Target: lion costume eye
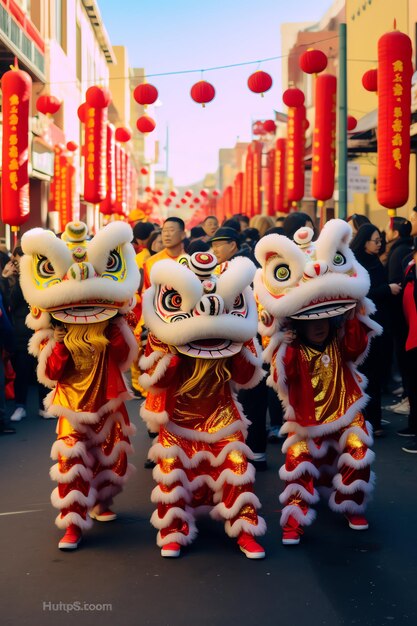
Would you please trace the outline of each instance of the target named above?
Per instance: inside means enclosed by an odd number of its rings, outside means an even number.
[[[229,312],[233,315],[241,317],[246,317],[247,315],[247,306],[245,298],[243,294],[241,292],[235,299],[232,307]]]
[[[274,273],[274,277],[279,281],[286,281],[290,279],[291,273],[289,266],[286,264],[280,264],[275,268]]]
[[[170,312],[175,312],[181,309],[182,299],[179,293],[173,289],[169,289],[163,293],[161,301],[164,309]]]
[[[40,276],[44,278],[49,278],[55,274],[55,270],[52,264],[48,258],[43,256],[39,256],[37,263],[37,271]]]
[[[333,260],[333,264],[336,266],[341,266],[345,264],[346,264],[346,259],[344,255],[341,252],[337,251],[334,256]]]
[[[116,250],[112,250],[109,255],[108,258],[106,266],[106,270],[110,272],[115,272],[113,273],[120,271],[120,270],[122,266],[122,260],[120,255],[118,251]]]

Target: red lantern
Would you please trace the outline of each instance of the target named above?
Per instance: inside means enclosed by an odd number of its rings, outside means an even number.
[[[1,80],[2,96],[3,129],[2,146],[1,205],[1,214],[3,222],[17,228],[27,220],[30,212],[29,197],[28,152],[29,126],[29,106],[32,84],[32,80],[28,73],[16,68],[4,73]]]
[[[214,195],[212,196],[218,197],[220,195],[220,191],[218,189],[214,189],[212,193]]]
[[[305,143],[305,116],[306,114],[304,105],[296,107],[290,107],[288,111],[288,124],[286,162],[287,198],[289,203],[299,202],[304,197],[304,165]]]
[[[186,198],[182,198],[181,201],[182,204],[186,204],[187,203],[187,199]]]
[[[161,189],[157,189],[155,193],[159,196],[163,196],[163,192],[164,193]]]
[[[255,93],[263,95],[267,91],[271,88],[273,82],[271,76],[267,73],[263,71],[259,70],[249,76],[247,83],[250,90]]]
[[[411,80],[413,72],[412,63],[412,44],[410,38],[405,34],[398,31],[393,31],[382,36],[378,42],[378,129],[377,134],[378,152],[377,197],[380,204],[388,208],[390,217],[394,217],[396,208],[407,203],[409,192],[410,127],[411,118]]]
[[[206,189],[202,189],[200,192],[200,195],[205,198],[208,196],[208,193]]]
[[[276,130],[276,124],[274,120],[266,120],[263,125],[265,130],[267,134],[268,133],[274,134]]]
[[[316,104],[315,109],[315,122],[312,161],[312,196],[321,202],[329,199],[333,196],[334,186],[335,162],[336,147],[335,143],[336,137],[336,100],[337,80],[335,76],[328,74],[317,76],[316,83],[315,100]]]
[[[177,192],[176,190],[172,190],[169,194],[170,196],[174,198],[175,197],[177,196]]]
[[[373,92],[377,92],[378,86],[378,70],[372,69],[365,72],[362,77],[362,84],[364,88],[368,91]]]
[[[304,105],[305,97],[303,91],[297,88],[290,88],[285,90],[283,94],[282,99],[285,105],[289,107],[298,107]]]
[[[115,140],[121,143],[125,143],[129,141],[131,139],[132,135],[132,131],[127,127],[120,127],[116,129],[115,134]]]
[[[137,119],[136,125],[138,130],[143,133],[147,133],[151,132],[155,129],[156,125],[155,121],[150,116],[144,115]]]
[[[110,122],[107,126],[106,164],[106,197],[100,204],[100,212],[103,214],[108,215],[112,214],[116,200],[116,185],[115,142],[115,133],[114,126]]]
[[[193,201],[195,204],[199,204],[200,202],[200,198],[196,197],[193,199]]]
[[[184,195],[189,198],[189,196],[190,198],[193,194],[192,190],[188,189],[185,193]]]
[[[145,191],[146,193],[150,193],[152,192],[152,188],[150,186],[146,186],[148,187],[145,187]]]
[[[350,132],[354,130],[356,128],[357,124],[357,120],[354,116],[348,115],[347,120],[347,130]]]
[[[275,147],[275,171],[274,182],[275,204],[275,210],[278,212],[288,212],[288,204],[286,196],[285,171],[286,161],[286,146],[287,140],[283,138],[279,138],[276,142]]]
[[[45,115],[54,115],[58,111],[61,106],[61,101],[54,96],[45,94],[38,97],[36,104],[36,110]]]
[[[108,107],[111,101],[111,96],[110,91],[106,88],[97,86],[93,86],[86,90],[86,101],[88,106],[97,109],[102,109]]]
[[[78,107],[77,112],[77,114],[79,119],[81,123],[85,123],[86,117],[86,112],[88,107],[87,103],[83,103]]]
[[[68,151],[73,152],[74,152],[78,149],[78,145],[76,142],[72,141],[68,141],[66,145]]]
[[[139,84],[134,90],[133,96],[136,102],[142,106],[146,106],[152,104],[157,100],[158,96],[158,90],[152,84],[146,83]]]
[[[320,50],[309,49],[300,56],[299,61],[299,66],[303,72],[310,74],[317,74],[323,71],[327,67],[328,59],[325,53]]]
[[[213,100],[215,96],[215,90],[213,86],[206,81],[202,80],[194,84],[191,89],[190,94],[192,99],[196,102],[200,104],[205,108],[205,104]]]
[[[265,127],[264,129],[264,124],[262,121],[258,120],[253,123],[252,128],[252,134],[255,136],[262,136],[266,134]]]
[[[144,175],[144,176],[148,174],[148,169],[144,167],[143,166],[140,170],[141,174]]]
[[[84,201],[97,204],[104,200],[106,196],[106,185],[107,171],[106,162],[107,140],[107,107],[110,102],[110,93],[107,89],[97,86],[93,86],[88,89],[86,93],[86,101],[87,105],[85,123],[85,162],[84,185]]]

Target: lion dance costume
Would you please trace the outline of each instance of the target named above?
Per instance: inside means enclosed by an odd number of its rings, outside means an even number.
[[[217,262],[211,253],[197,253],[178,261],[164,260],[154,265],[151,272],[151,286],[143,296],[144,320],[150,334],[146,351],[139,364],[144,373],[139,380],[149,391],[140,413],[150,429],[159,434],[149,452],[149,458],[157,463],[153,475],[158,484],[152,492],[152,501],[157,505],[151,519],[153,526],[158,529],[157,543],[164,557],[178,557],[182,546],[191,544],[197,533],[195,520],[199,513],[209,512],[213,519],[224,520],[226,533],[237,540],[239,546],[248,558],[264,558],[265,552],[253,537],[265,534],[265,521],[256,514],[260,504],[252,489],[255,473],[254,467],[248,463],[251,453],[245,442],[248,424],[236,399],[235,389],[255,386],[263,376],[258,348],[253,339],[257,329],[257,309],[250,285],[256,268],[247,258],[237,258],[229,263],[220,276],[211,275]]]
[[[286,456],[285,464],[280,471],[280,478],[287,483],[279,501],[283,504],[281,519],[284,544],[298,544],[303,527],[312,523],[316,513],[310,506],[318,501],[320,492],[328,497],[331,510],[345,514],[351,528],[362,530],[369,526],[363,515],[375,479],[370,467],[375,455],[369,448],[373,444],[371,426],[365,421],[362,411],[368,401],[364,390],[366,381],[356,368],[366,356],[370,338],[382,330],[369,316],[374,310],[374,304],[365,297],[369,289],[369,275],[356,260],[349,247],[351,228],[343,220],[334,219],[326,224],[316,242],[312,242],[313,231],[306,227],[299,229],[294,236],[294,241],[275,234],[264,237],[257,245],[255,253],[262,267],[257,272],[254,283],[255,293],[263,309],[260,326],[260,334],[271,337],[263,357],[272,365],[268,382],[277,392],[284,408],[286,421],[281,430],[287,437],[282,449]],[[297,320],[320,320],[333,317],[333,329],[322,346],[318,347],[296,338],[291,344],[283,340],[289,327],[297,328]]]
[[[52,232],[36,228],[23,235],[22,246],[25,255],[21,261],[22,289],[31,310],[26,324],[35,331],[28,348],[38,359],[38,380],[52,389],[44,401],[48,413],[58,416],[57,437],[50,455],[58,462],[51,468],[50,477],[59,483],[51,496],[52,505],[60,510],[55,523],[67,531],[59,544],[60,549],[75,549],[80,542],[82,531],[91,527],[93,519],[109,522],[117,516],[109,509],[114,496],[119,493],[133,468],[126,459],[132,448],[129,439],[135,428],[130,424],[124,402],[131,397],[121,372],[129,368],[136,354],[136,342],[123,317],[131,308],[139,280],[131,241],[132,231],[128,224],[110,223],[88,242],[86,225],[78,221],[67,224],[61,240]],[[62,342],[54,340],[54,329],[59,324],[67,330]]]

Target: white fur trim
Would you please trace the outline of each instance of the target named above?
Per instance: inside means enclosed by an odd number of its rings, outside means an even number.
[[[90,529],[93,525],[93,521],[88,514],[85,520],[82,516],[75,512],[68,512],[63,518],[60,513],[56,518],[55,521],[56,526],[61,529],[66,529],[70,524],[74,524],[82,530],[86,530]]]
[[[341,468],[344,466],[350,467],[354,469],[362,469],[370,465],[374,462],[375,457],[375,453],[371,450],[368,449],[365,454],[363,459],[355,459],[352,455],[348,453],[344,453],[340,455],[337,466],[339,470]]]
[[[341,493],[346,494],[352,494],[356,492],[360,491],[366,494],[370,494],[373,491],[376,479],[375,473],[371,471],[369,481],[365,481],[361,479],[354,480],[351,484],[345,484],[340,473],[335,476],[334,477],[332,482],[335,489]]]
[[[26,317],[25,322],[27,327],[35,331],[38,331],[50,328],[51,318],[50,314],[46,312],[41,312],[40,316],[35,318],[30,312]]]
[[[162,358],[160,358],[152,374],[144,373],[140,375],[138,380],[140,384],[144,389],[148,389],[153,386],[157,386],[157,384],[163,376],[168,368],[174,355],[170,353],[168,354],[163,354]]]
[[[319,501],[319,495],[316,489],[314,489],[314,493],[312,494],[305,488],[301,485],[296,483],[289,483],[279,497],[280,502],[283,504],[288,501],[289,497],[299,493],[301,498],[305,503],[313,504]]]
[[[120,372],[125,372],[131,367],[132,363],[136,361],[138,356],[138,344],[133,332],[129,326],[124,318],[119,317],[114,320],[116,321],[111,321],[110,324],[114,324],[119,328],[124,339],[129,348],[129,352],[127,357],[124,363],[119,364]]]
[[[372,430],[368,435],[360,426],[351,426],[343,432],[339,440],[339,447],[340,451],[344,451],[348,437],[352,434],[356,435],[360,441],[364,443],[366,446],[371,447],[373,444]]]
[[[336,492],[333,492],[330,497],[328,502],[329,508],[335,512],[349,514],[361,514],[365,512],[369,498],[365,494],[362,504],[358,504],[352,500],[343,500],[339,505],[335,501]]]
[[[289,505],[284,507],[281,514],[280,523],[281,526],[285,526],[290,516],[291,516],[302,526],[307,526],[312,524],[316,517],[316,511],[309,508],[305,514],[303,512],[301,508],[297,505]]]
[[[46,340],[51,341],[53,338],[53,330],[49,328],[45,329],[42,329],[35,332],[31,337],[28,343],[28,352],[37,358],[41,352],[41,343]],[[26,326],[27,324],[27,317],[26,319]]]
[[[100,444],[105,441],[112,430],[115,424],[119,424],[122,432],[125,437],[135,436],[136,428],[130,421],[127,425],[121,412],[116,412],[107,416],[104,424],[100,431],[96,432],[94,430],[90,425],[78,425],[79,432],[87,434],[89,446]]]
[[[247,295],[247,288],[252,283],[256,270],[254,263],[249,258],[241,257],[236,257],[228,263],[226,271],[218,277],[216,293],[220,295],[225,303],[227,309],[231,308],[237,296],[243,292]],[[251,294],[252,300],[253,295]]]
[[[60,454],[62,457],[71,458],[80,457],[86,465],[91,467],[93,463],[93,459],[86,449],[86,444],[81,441],[76,442],[74,446],[66,446],[64,439],[59,439],[52,444],[51,453],[51,458],[54,460],[58,460]]]
[[[130,393],[126,390],[116,398],[108,400],[97,412],[77,412],[57,404],[53,404],[54,392],[45,398],[44,405],[48,412],[59,417],[62,416],[68,420],[74,428],[78,429],[80,425],[97,424],[102,416],[108,413],[110,414],[116,411],[124,401],[130,399]]]
[[[143,402],[140,408],[140,415],[145,423],[147,427],[151,432],[158,433],[161,425],[166,424],[169,420],[169,416],[167,412],[163,411],[159,413],[154,412],[147,410]]]
[[[181,520],[189,524],[193,520],[193,516],[188,512],[182,508],[178,507],[172,507],[165,513],[164,517],[160,518],[157,510],[154,511],[150,519],[151,524],[157,529],[161,530],[170,526],[175,519]]]
[[[75,478],[80,477],[87,482],[91,482],[93,475],[92,470],[78,463],[74,465],[66,472],[61,472],[59,469],[59,463],[57,463],[51,467],[49,474],[51,479],[59,483],[68,483],[72,482]]]
[[[255,537],[264,535],[267,529],[265,520],[260,516],[258,516],[258,523],[255,525],[249,522],[248,520],[240,518],[236,520],[232,526],[228,519],[225,523],[225,531],[228,536],[232,538],[237,538],[243,531]]]
[[[98,447],[91,448],[91,452],[96,459],[104,466],[107,467],[114,464],[124,452],[127,455],[132,454],[134,451],[132,446],[129,442],[121,440],[122,441],[117,442],[108,456]]]
[[[188,491],[194,492],[205,484],[216,494],[219,494],[221,489],[225,484],[237,486],[248,484],[253,484],[255,480],[255,467],[249,463],[247,469],[243,474],[236,474],[229,468],[224,469],[215,481],[210,475],[205,474],[201,474],[190,481],[186,473],[183,469],[177,468],[168,473],[162,472],[158,464],[153,470],[153,477],[156,482],[169,486],[179,481],[183,487]]]
[[[191,517],[188,523],[189,531],[187,535],[179,532],[174,532],[169,534],[162,538],[161,534],[162,533],[158,532],[157,537],[157,544],[160,548],[169,543],[174,542],[178,543],[182,546],[186,546],[191,544],[194,540],[198,534],[198,531],[194,521]]]
[[[176,486],[169,492],[162,491],[162,490],[159,484],[151,491],[151,502],[156,503],[172,504],[180,500],[184,500],[188,505],[192,499],[192,494],[182,486]]]
[[[99,472],[93,479],[91,484],[96,488],[98,493],[101,493],[100,483],[110,481],[115,485],[124,485],[131,476],[136,472],[136,467],[132,464],[128,463],[126,470],[124,475],[120,475],[111,469],[104,469]]]
[[[193,430],[189,428],[184,428],[173,422],[170,422],[166,429],[169,432],[178,437],[193,441],[199,441],[209,443],[214,443],[244,430],[245,426],[243,420],[237,420],[213,433],[203,431]],[[241,442],[237,442],[239,449],[248,453],[251,459],[252,455],[250,449]],[[240,448],[241,444],[246,447]],[[196,412],[198,412],[198,408],[196,405]]]
[[[212,467],[219,467],[224,463],[227,457],[231,452],[238,451],[242,452],[246,457],[252,453],[244,442],[232,442],[225,445],[217,457],[210,450],[201,450],[196,453],[190,459],[186,454],[179,446],[175,445],[167,448],[157,442],[149,449],[148,457],[156,462],[164,458],[178,458],[183,466],[188,469],[195,468],[203,461],[208,461]]]
[[[295,469],[290,471],[285,468],[285,465],[282,466],[279,471],[279,477],[284,481],[293,481],[299,478],[304,474],[307,474],[315,478],[319,478],[320,474],[318,469],[309,461],[304,461],[299,463]]]
[[[219,502],[213,509],[211,513],[211,517],[218,520],[225,519],[231,519],[239,515],[239,514],[243,506],[252,505],[256,509],[262,508],[260,502],[257,496],[252,492],[241,492],[233,504],[230,508],[225,505],[224,502]]]
[[[74,489],[68,492],[66,496],[62,498],[59,494],[59,489],[58,487],[53,490],[51,494],[51,502],[54,507],[60,509],[68,508],[69,507],[76,502],[80,505],[89,508],[93,507],[96,501],[97,493],[95,489],[90,487],[88,497],[78,490]]]
[[[151,352],[148,356],[142,355],[139,360],[139,366],[141,370],[146,371],[151,368],[154,364],[166,354],[165,352],[158,350],[154,350],[156,351]]]
[[[47,361],[51,355],[56,343],[52,336],[51,336],[50,340],[36,356],[38,357],[37,374],[38,381],[48,388],[55,388],[57,381],[51,379],[46,375],[46,371]],[[34,343],[33,349],[36,349]],[[47,336],[45,332],[45,337]]]

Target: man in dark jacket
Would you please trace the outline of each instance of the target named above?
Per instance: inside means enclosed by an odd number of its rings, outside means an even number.
[[[16,432],[14,428],[10,428],[6,423],[5,412],[5,380],[4,355],[11,352],[13,348],[13,329],[4,307],[2,297],[0,293],[0,362],[0,435],[8,434],[12,434]]]

